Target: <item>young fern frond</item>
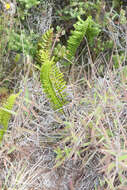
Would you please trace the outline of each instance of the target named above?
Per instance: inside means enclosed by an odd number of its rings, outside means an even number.
[[[11,113],[8,111],[11,111],[15,102],[15,101],[19,94],[13,94],[9,96],[5,104],[4,102],[1,108],[0,106],[0,127],[1,125],[0,134],[0,142],[2,141],[3,137],[3,136],[7,130],[9,121],[11,117]]]
[[[41,50],[41,54],[43,62],[40,73],[40,78],[42,85],[43,88],[45,93],[49,99],[52,104],[52,105],[55,110],[58,109],[62,112],[63,112],[62,108],[63,106],[66,102],[66,95],[64,91],[64,90],[66,87],[66,83],[63,78],[63,74],[60,72],[53,59],[47,59],[48,56],[46,55],[47,53],[47,51]]]
[[[42,55],[41,51],[43,50],[48,52],[47,53],[46,56],[51,57],[51,52],[52,54],[51,50],[53,41],[53,29],[51,29],[53,28],[49,29],[46,33],[42,35],[42,37],[39,42],[38,44],[38,48],[37,57],[39,62],[42,63],[43,61],[44,60],[40,60],[43,58],[39,55],[41,54]]]
[[[99,26],[93,21],[91,17],[88,17],[87,20],[83,21],[79,16],[78,19],[78,20],[74,25],[75,30],[73,31],[71,31],[71,35],[68,40],[67,43],[67,52],[68,50],[67,58],[70,62],[73,61],[74,58],[78,47],[79,47],[85,35],[89,37],[90,41],[92,41],[94,37],[98,35],[100,31]]]
[[[39,51],[38,49],[37,57],[40,63],[41,63],[40,76],[41,83],[45,93],[49,99],[52,104],[53,108],[56,110],[60,110],[60,112],[63,112],[63,108],[62,110],[63,105],[67,102],[66,99],[66,95],[64,91],[64,90],[66,87],[66,82],[64,81],[63,74],[61,73],[54,60],[54,57],[51,58],[52,44],[53,40],[52,39],[53,35],[53,31],[54,30],[50,29],[42,36],[42,40],[39,44]]]

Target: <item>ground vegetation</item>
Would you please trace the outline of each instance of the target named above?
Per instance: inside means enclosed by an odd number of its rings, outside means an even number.
[[[36,0],[0,0],[0,190],[123,190],[127,189],[127,84],[127,2],[123,0]]]

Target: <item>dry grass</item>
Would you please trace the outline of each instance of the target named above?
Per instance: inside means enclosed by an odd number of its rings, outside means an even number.
[[[64,190],[69,188],[72,189],[94,189],[95,187],[98,189],[122,189],[126,185],[126,165],[127,155],[126,151],[127,127],[127,105],[126,76],[124,76],[124,67],[113,74],[113,72],[103,78],[99,78],[89,81],[83,81],[89,86],[82,85],[80,80],[76,81],[75,84],[68,86],[68,93],[72,101],[64,107],[66,115],[61,115],[51,109],[48,101],[42,91],[40,84],[37,79],[37,72],[34,73],[35,78],[28,78],[27,81],[22,80],[20,84],[20,89],[22,89],[22,93],[16,104],[15,109],[17,116],[13,118],[9,125],[8,133],[6,134],[0,150],[1,171],[0,180],[2,185],[2,189],[16,189],[20,190],[39,189],[53,189]]]

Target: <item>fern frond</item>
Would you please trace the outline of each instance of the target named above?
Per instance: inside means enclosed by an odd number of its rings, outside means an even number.
[[[59,110],[63,112],[62,108],[65,103],[67,102],[66,99],[66,95],[64,91],[65,87],[66,87],[66,83],[63,78],[63,75],[59,70],[54,61],[54,58],[48,60],[47,57],[47,52],[41,50],[43,63],[41,67],[40,79],[41,79],[42,86],[44,90],[44,91],[52,104],[54,109],[60,109],[62,110]]]
[[[16,99],[19,94],[13,94],[9,96],[6,102],[6,103],[3,104],[1,108],[0,106],[0,125],[2,128],[0,130],[0,143],[3,138],[4,133],[7,131],[9,121],[11,117],[11,113],[9,111],[11,111],[15,102]],[[7,110],[8,110],[8,111],[4,111]]]
[[[51,55],[51,51],[53,40],[53,29],[52,28],[48,30],[47,31],[47,32],[43,34],[38,44],[38,46],[37,50],[38,48],[37,52],[38,50],[37,55],[38,59],[41,63],[42,59],[41,61],[42,57],[41,58],[40,53],[42,55],[41,51],[43,50],[48,52],[48,57],[52,56]]]
[[[74,25],[75,30],[73,31],[71,31],[71,36],[70,36],[68,41],[67,42],[67,47],[68,53],[67,57],[70,61],[74,58],[76,51],[83,39],[85,34],[88,27],[90,18],[88,17],[89,18],[85,21],[84,21],[78,17],[78,23],[77,21]]]
[[[37,55],[37,57],[40,63],[41,63],[40,76],[41,83],[45,93],[49,99],[52,104],[52,105],[55,110],[57,109],[63,112],[63,108],[62,110],[63,105],[67,102],[66,99],[66,95],[64,91],[65,87],[66,87],[66,83],[64,80],[63,75],[60,71],[56,65],[55,60],[54,62],[54,57],[51,58],[52,51],[53,33],[53,29],[49,29],[42,37],[42,39],[39,44],[39,49]]]
[[[83,39],[86,34],[87,33],[89,37],[92,37],[89,39],[93,39],[93,36],[94,38],[96,34],[97,36],[100,31],[99,28],[97,28],[97,25],[92,19],[91,17],[88,17],[87,20],[83,21],[79,16],[78,19],[78,20],[74,25],[75,30],[73,31],[71,31],[71,35],[68,40],[67,43],[67,51],[68,49],[67,59],[71,61],[70,62],[74,59],[77,49],[80,45]],[[94,31],[95,29],[96,31],[94,34]],[[98,29],[97,31],[96,29]],[[96,28],[95,27],[96,25]]]

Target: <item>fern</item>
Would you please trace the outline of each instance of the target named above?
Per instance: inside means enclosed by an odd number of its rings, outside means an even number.
[[[61,73],[54,60],[54,57],[51,58],[51,47],[52,46],[47,44],[49,43],[51,44],[51,41],[48,40],[51,39],[50,35],[52,35],[51,30],[52,32],[51,28],[50,30],[45,33],[47,34],[44,34],[44,37],[42,35],[42,39],[45,37],[45,40],[42,41],[42,44],[40,44],[40,48],[37,55],[39,60],[41,64],[40,75],[40,79],[45,93],[49,99],[52,104],[52,105],[55,110],[58,109],[62,112],[63,112],[63,108],[62,110],[63,105],[67,102],[66,99],[66,95],[64,91],[66,87],[66,82],[65,82],[63,77],[63,73]],[[48,47],[47,48],[47,49],[44,48]],[[47,37],[48,35],[48,39]]]
[[[71,31],[71,36],[70,36],[68,41],[67,42],[67,49],[68,51],[67,58],[70,62],[74,59],[77,49],[80,45],[85,35],[88,36],[88,37],[91,43],[93,41],[94,37],[98,35],[100,31],[99,26],[93,21],[91,17],[88,17],[86,21],[84,21],[79,17],[78,16],[78,21],[74,25],[75,30],[73,31]]]
[[[0,106],[0,125],[2,128],[0,130],[0,142],[2,141],[4,133],[7,131],[9,121],[11,117],[11,113],[10,112],[12,109],[16,99],[19,94],[13,94],[11,95],[10,95],[6,102],[6,104],[5,102],[1,108]]]
[[[40,74],[40,78],[44,91],[55,109],[60,109],[63,111],[62,106],[67,102],[66,99],[66,95],[64,91],[66,87],[66,86],[65,82],[63,78],[63,74],[60,71],[56,65],[55,61],[55,58],[51,56],[52,52],[53,34],[53,29],[50,29],[42,36],[41,40],[38,45],[38,49],[37,56],[38,60],[41,64]],[[72,34],[67,42],[67,51],[64,47],[60,52],[61,46],[58,52],[62,53],[62,54],[61,58],[67,52],[67,57],[70,62],[72,61],[79,46],[84,37],[85,33],[86,34],[92,43],[93,38],[98,35],[100,30],[99,30],[98,26],[94,22],[90,16],[86,21],[84,21],[79,17],[78,16],[78,21],[74,26],[75,30],[71,32]],[[56,56],[57,58],[60,56]]]
[[[47,52],[46,56],[47,54],[49,58],[50,57],[52,52],[51,51],[53,39],[53,29],[51,29],[53,28],[49,29],[46,33],[42,35],[42,37],[39,42],[38,45],[38,46],[37,50],[38,48],[37,52],[38,50],[37,55],[38,61],[41,63],[44,61],[40,59],[42,59],[42,56],[39,56],[43,54],[41,52],[42,50],[47,51]]]
[[[44,90],[44,91],[52,104],[54,109],[59,109],[63,107],[63,106],[66,102],[65,98],[66,96],[64,90],[66,86],[65,87],[65,82],[63,78],[63,74],[61,73],[53,60],[53,57],[51,60],[47,60],[46,54],[48,53],[43,51],[41,51],[44,62],[41,67],[40,79],[41,79],[42,86]],[[44,58],[44,57],[46,57],[45,61]]]

